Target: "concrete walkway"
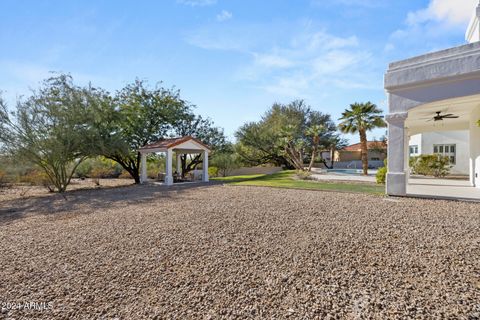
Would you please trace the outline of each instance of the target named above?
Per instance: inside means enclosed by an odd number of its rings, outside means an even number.
[[[468,180],[433,179],[426,178],[410,178],[407,188],[407,195],[410,196],[420,197],[453,199],[472,200],[476,200],[480,201],[480,188],[473,188]]]
[[[375,177],[377,170],[369,170],[369,175],[367,176],[353,174],[349,174],[338,172],[326,172],[319,169],[314,168],[312,171],[312,177],[317,180],[328,181],[348,181],[365,182],[376,183],[376,179]]]
[[[469,180],[446,179],[442,179],[418,177],[411,177],[408,182],[407,191],[407,195],[413,197],[461,200],[471,200],[480,201],[480,188],[475,188],[471,186]],[[368,176],[322,171],[317,169],[312,171],[312,177],[317,180],[324,181],[338,181],[353,182],[376,183],[375,174],[377,170],[369,170],[369,174]]]

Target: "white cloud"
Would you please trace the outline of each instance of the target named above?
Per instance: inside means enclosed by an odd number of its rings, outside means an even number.
[[[317,95],[323,92],[330,94],[334,88],[382,88],[382,71],[372,70],[372,54],[368,51],[361,48],[359,39],[355,35],[339,36],[330,33],[322,29],[316,29],[312,23],[301,23],[301,26],[274,28],[275,32],[271,34],[272,26],[239,26],[231,25],[220,29],[216,26],[208,26],[191,33],[186,39],[190,44],[208,50],[220,50],[241,55],[247,61],[242,63],[234,74],[234,78],[238,81],[248,81],[255,87],[264,89],[267,93],[272,93],[287,97],[303,97]]]
[[[280,77],[274,80],[273,83],[262,86],[263,89],[270,93],[277,95],[292,97],[300,97],[305,98],[305,92],[308,88],[310,84],[310,79],[306,77],[302,73],[297,75],[293,75],[286,77]]]
[[[295,63],[287,58],[276,54],[270,54],[254,53],[255,64],[258,66],[262,66],[268,68],[285,68],[292,67]]]
[[[477,0],[431,0],[428,7],[408,14],[407,21],[408,25],[414,25],[424,23],[430,21],[436,21],[445,23],[449,25],[466,25],[470,20],[474,12],[474,8],[480,2]]]
[[[464,39],[463,35],[479,0],[430,0],[428,6],[420,10],[409,12],[406,18],[404,27],[393,32],[384,48],[384,52],[392,55],[397,59],[407,58],[406,53],[410,56],[443,49],[452,46],[452,43],[462,44]]]
[[[230,12],[226,10],[221,10],[223,11],[216,16],[217,21],[221,21],[220,22],[228,20],[232,18],[233,16],[234,15]]]
[[[347,69],[352,66],[354,66],[370,58],[370,55],[366,53],[337,50],[333,50],[327,52],[321,56],[317,58],[312,61],[312,65],[313,69],[317,75],[332,75]]]
[[[324,31],[312,32],[314,33],[305,32],[293,38],[287,46],[274,48],[267,52],[253,52],[254,59],[253,64],[244,71],[246,80],[261,82],[260,87],[264,88],[267,92],[290,97],[304,97],[327,87],[348,88],[371,88],[376,85],[381,86],[381,82],[372,81],[371,73],[360,70],[368,66],[371,60],[371,54],[359,49],[359,42],[357,37],[337,37]]]
[[[177,0],[177,4],[178,3],[194,7],[199,6],[208,6],[216,4],[217,0]]]
[[[314,5],[320,5],[331,4],[342,5],[353,6],[371,8],[385,6],[385,0],[329,0],[328,2],[324,0],[311,0],[311,4]]]

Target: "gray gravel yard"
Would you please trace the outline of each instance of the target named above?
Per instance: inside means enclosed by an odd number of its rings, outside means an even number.
[[[391,199],[368,195],[249,187],[213,185],[171,189],[149,186],[70,192],[67,201],[55,196],[0,202],[0,300],[3,307],[0,318],[89,319],[140,319],[144,318],[175,319],[257,318],[348,319],[442,318],[457,319],[480,319],[480,204],[412,199]],[[24,302],[37,303],[25,307]]]

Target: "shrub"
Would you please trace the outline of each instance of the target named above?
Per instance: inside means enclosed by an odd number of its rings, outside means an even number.
[[[123,170],[119,176],[118,178],[121,179],[133,179],[131,175],[127,171]]]
[[[422,155],[415,157],[410,158],[409,163],[412,173],[426,176],[443,177],[449,174],[451,167],[450,162],[448,157],[440,155],[435,154],[433,155]]]
[[[209,166],[208,171],[209,176],[212,177],[217,177],[219,173],[219,169],[217,167],[213,166]]]
[[[385,184],[386,182],[386,175],[388,170],[387,165],[387,159],[385,159],[384,162],[384,166],[379,168],[376,175],[376,180],[377,184]]]
[[[113,170],[110,168],[106,168],[98,167],[92,169],[89,175],[89,177],[96,179],[114,178],[118,177],[119,174],[118,174]]]
[[[7,177],[5,172],[1,170],[0,171],[0,188],[4,188],[6,186],[7,182]]]
[[[93,168],[92,163],[92,159],[87,159],[78,166],[75,172],[75,177],[80,178],[86,178],[90,177],[91,172]]]
[[[231,153],[221,152],[223,153],[218,153],[213,156],[212,159],[212,166],[217,168],[218,172],[221,176],[225,177],[229,175],[233,169],[235,169],[239,167],[239,162],[236,155]]]
[[[99,157],[86,160],[78,166],[75,172],[75,176],[79,178],[117,178],[122,172],[121,166],[112,160],[102,157]]]
[[[165,171],[164,168],[161,167],[157,161],[151,161],[147,162],[147,177],[151,179],[157,179],[159,174]],[[175,170],[175,168],[172,168],[172,170]]]
[[[313,180],[312,175],[312,173],[307,171],[299,170],[296,173],[297,178],[303,180]]]
[[[25,175],[21,177],[21,182],[29,183],[30,184],[34,186],[42,186],[46,188],[49,192],[54,192],[55,190],[55,185],[47,175],[47,174],[42,171],[38,170],[32,170]]]

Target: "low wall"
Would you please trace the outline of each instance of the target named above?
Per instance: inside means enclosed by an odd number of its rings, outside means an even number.
[[[247,175],[262,174],[272,174],[283,170],[283,168],[281,167],[244,167],[232,170],[229,174],[229,176]]]

